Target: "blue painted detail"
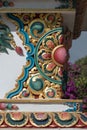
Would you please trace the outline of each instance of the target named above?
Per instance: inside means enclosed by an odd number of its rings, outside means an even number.
[[[9,126],[15,127],[16,126],[20,126],[18,127],[24,126],[24,125],[28,119],[28,118],[24,113],[22,118],[18,120],[14,120],[11,115],[12,114],[8,112],[7,114],[6,112],[6,116],[7,124],[9,124]]]
[[[67,105],[69,105],[71,104],[71,108],[67,109],[66,112],[74,112],[75,111],[76,112],[77,111],[77,107],[76,103],[69,103],[69,104],[67,102]]]
[[[71,112],[82,111],[82,103],[74,102],[76,103],[70,102],[64,104],[67,105],[70,107],[70,108],[65,111],[67,112]]]
[[[0,121],[1,121],[3,117],[2,116],[1,114],[0,116]]]
[[[36,20],[32,22],[30,26],[30,32],[33,37],[37,38],[41,37],[40,36],[44,31],[44,23],[38,20],[36,22]]]
[[[48,115],[47,116],[44,120],[43,118],[40,120],[35,117],[34,113],[31,113],[30,118],[32,119],[32,123],[33,123],[37,126],[39,126],[38,129],[41,125],[41,127],[44,126],[45,126],[50,123],[51,119],[51,117],[52,116]]]
[[[30,80],[29,85],[32,90],[37,91],[37,92],[42,90],[44,86],[44,83],[42,79],[37,76],[39,75],[37,75],[33,76]]]
[[[81,119],[85,122],[87,122],[87,116],[84,114],[80,113],[80,115]]]
[[[31,51],[27,52],[27,55],[26,60],[29,60],[30,62],[30,64],[24,68],[24,76],[19,80],[18,81],[18,87],[15,91],[14,89],[13,91],[8,93],[7,98],[11,98],[18,94],[22,91],[23,87],[23,82],[27,79],[29,71],[28,73],[28,71],[32,69],[34,65],[34,60],[32,56],[34,53],[34,45],[31,43],[30,43],[28,34],[24,31],[24,26],[21,20],[12,14],[8,13],[10,14],[7,14],[8,17],[15,21],[19,24],[19,32],[24,35],[25,41],[25,45],[29,46],[30,50]]]
[[[26,44],[29,46],[30,50],[31,51],[27,52],[27,56],[26,59],[27,61],[28,57],[31,57],[29,56],[34,55],[35,50],[33,44],[31,43],[28,44],[30,45]]]
[[[21,32],[23,30],[24,26],[20,19],[13,15],[9,13],[8,12],[7,16],[12,19],[16,21],[17,21],[17,22],[19,25]]]
[[[19,32],[24,35],[25,40],[24,38],[25,42],[25,43],[28,47],[29,45],[30,51],[31,52],[27,52],[28,54],[28,56],[30,56],[34,54],[34,45],[31,43],[30,43],[28,34],[24,31],[24,26],[21,20],[15,16],[11,14],[7,14],[7,16],[15,21],[19,24]]]
[[[47,76],[42,70],[39,65],[38,60],[38,52],[41,42],[42,44],[43,38],[44,40],[47,36],[56,32],[58,32],[62,30],[62,27],[60,27],[55,29],[54,29],[48,32],[40,38],[40,39],[35,49],[35,53],[34,57],[36,66],[39,72],[43,77],[51,82],[58,84],[62,85],[60,84],[62,84],[62,80],[60,81],[55,80]]]
[[[23,87],[23,82],[27,79],[29,71],[28,73],[28,71],[32,69],[34,65],[34,59],[31,57],[29,58],[30,64],[29,66],[24,68],[24,76],[19,80],[18,81],[18,86],[17,90],[16,90],[12,92],[8,93],[7,98],[11,98],[16,95],[20,93],[22,91]]]

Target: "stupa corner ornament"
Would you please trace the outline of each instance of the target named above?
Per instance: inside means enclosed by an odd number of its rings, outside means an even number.
[[[61,14],[57,13],[49,14],[50,13],[42,14],[38,13],[38,17],[36,13],[25,14],[25,13],[21,15],[21,14],[14,13],[16,14],[10,14],[11,13],[7,14],[8,19],[14,20],[15,24],[20,25],[16,28],[18,29],[17,31],[19,36],[23,41],[23,45],[25,48],[27,53],[26,58],[26,64],[23,68],[22,74],[18,78],[15,88],[6,94],[6,98],[39,98],[45,99],[52,98],[58,98],[58,99],[62,98],[63,94],[62,90],[64,85],[66,84],[64,74],[67,70],[66,71],[67,62],[69,58],[69,53],[68,51],[71,46],[72,33],[71,33],[67,27],[63,26],[63,18]]]
[[[79,0],[75,1],[76,0],[51,0],[50,7],[48,2],[39,2],[34,1],[30,6],[29,4],[29,0],[19,2],[16,0],[13,2],[10,0],[0,0],[0,52],[1,54],[5,53],[9,55],[12,51],[13,56],[15,52],[21,57],[25,55],[25,63],[22,67],[21,74],[17,78],[14,86],[6,92],[3,99],[0,99],[0,128],[4,127],[5,128],[9,127],[18,128],[24,127],[25,128],[65,128],[74,127],[78,128],[83,127],[87,128],[87,113],[83,113],[83,103],[82,99],[75,99],[77,100],[69,99],[65,99],[64,94],[66,91],[68,75],[68,62],[70,57],[69,50],[72,46],[72,40],[77,38],[80,34],[84,27],[82,26],[83,20],[79,23],[79,19],[81,19],[80,13],[82,16],[85,12],[86,8],[85,4],[87,3],[85,0],[82,6],[80,6],[83,0],[79,2]],[[27,103],[56,103],[65,105],[69,106],[69,109],[59,112],[20,112],[19,105],[18,103],[26,104]],[[21,39],[20,40],[21,46],[17,43],[17,38]],[[13,110],[19,110],[14,112]],[[43,7],[42,4],[43,3]]]

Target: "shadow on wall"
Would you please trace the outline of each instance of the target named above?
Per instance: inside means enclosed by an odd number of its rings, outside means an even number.
[[[70,50],[70,62],[74,63],[74,62],[83,57],[87,56],[87,32],[82,32],[79,38],[75,40],[73,40],[72,46]]]

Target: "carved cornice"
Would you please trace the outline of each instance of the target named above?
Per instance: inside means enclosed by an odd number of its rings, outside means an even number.
[[[0,112],[0,128],[5,128],[9,127],[14,128],[22,128],[20,127],[27,128],[72,128],[70,127],[75,128],[87,128],[87,113],[76,113],[60,112],[33,112],[35,113],[29,112],[31,113],[27,112]]]

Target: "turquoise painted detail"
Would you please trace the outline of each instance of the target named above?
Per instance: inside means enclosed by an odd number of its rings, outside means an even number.
[[[70,107],[70,108],[65,111],[67,112],[71,112],[82,111],[82,103],[74,102],[76,103],[70,102],[64,104]]]
[[[24,68],[24,76],[19,80],[18,81],[18,88],[17,89],[13,91],[8,93],[6,97],[9,98],[11,98],[18,94],[22,91],[23,87],[23,82],[27,79],[29,70],[31,70],[33,68],[34,64],[34,58],[32,56],[34,53],[34,47],[32,43],[30,43],[28,34],[24,31],[24,26],[21,20],[12,14],[11,15],[10,13],[6,15],[11,19],[15,21],[19,24],[19,32],[24,35],[25,41],[25,45],[29,46],[30,50],[31,51],[27,52],[26,56],[26,60],[30,61],[30,62],[29,66],[28,66]]]
[[[36,119],[33,113],[32,112],[30,118],[32,119],[33,123],[39,126],[42,126],[43,124],[43,126],[49,123],[49,120],[52,118],[48,115],[46,119],[40,120]]]
[[[43,89],[44,85],[44,83],[42,79],[37,77],[39,75],[35,75],[37,76],[33,76],[30,80],[29,85],[30,88],[36,91],[39,91]]]
[[[84,122],[87,122],[87,116],[86,116],[82,114],[80,114],[81,118]]]
[[[42,70],[39,65],[38,60],[38,51],[40,46],[42,42],[47,36],[62,30],[62,27],[58,28],[52,30],[48,32],[39,39],[41,40],[39,40],[35,49],[35,53],[34,57],[36,66],[39,72],[43,77],[51,82],[62,85],[62,80],[58,81],[51,78],[46,75]]]
[[[23,114],[23,118],[19,120],[13,120],[11,117],[10,113],[7,113],[6,116],[7,122],[8,120],[9,125],[13,126],[13,127],[17,125],[19,126],[24,125],[27,119],[27,116]]]
[[[1,114],[0,116],[0,121],[1,121],[3,117],[2,116]]]
[[[30,31],[31,35],[35,38],[39,38],[40,36],[44,31],[44,23],[38,20],[36,21],[36,20],[32,22],[34,23],[31,23],[30,27]]]
[[[73,122],[77,120],[77,118],[72,114],[71,113],[71,118],[68,120],[61,120],[58,115],[59,114],[55,113],[55,117],[54,117],[56,121],[57,122],[59,122],[57,123],[63,126],[66,126],[64,125],[68,126],[72,124]]]

